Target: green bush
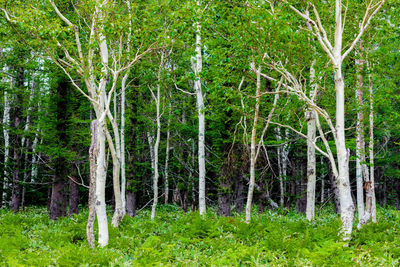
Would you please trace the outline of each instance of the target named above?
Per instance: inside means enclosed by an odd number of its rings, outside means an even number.
[[[149,211],[145,210],[133,218],[125,217],[118,230],[110,226],[110,244],[105,248],[88,248],[86,241],[86,231],[87,214],[86,210],[72,217],[61,218],[55,222],[49,220],[46,211],[41,208],[31,208],[16,215],[8,211],[0,211],[0,266],[187,266],[352,266],[356,265],[367,266],[398,266],[400,256],[400,233],[399,212],[392,209],[378,209],[378,223],[365,225],[361,230],[354,230],[352,240],[346,244],[340,241],[339,231],[340,227],[340,218],[332,213],[331,207],[322,210],[313,222],[306,221],[304,215],[291,211],[286,216],[280,211],[269,211],[261,215],[254,213],[250,224],[246,224],[241,213],[229,218],[219,217],[212,211],[201,217],[197,212],[185,214],[179,209],[171,205],[159,207],[155,221],[150,220]]]

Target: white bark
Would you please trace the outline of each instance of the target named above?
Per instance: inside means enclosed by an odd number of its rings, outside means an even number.
[[[2,201],[2,205],[3,207],[7,206],[8,202],[7,196],[7,192],[9,184],[9,175],[8,166],[9,162],[10,142],[9,130],[10,124],[10,112],[11,108],[10,101],[7,90],[4,90],[4,104],[3,121],[3,125],[4,147],[4,175],[3,186]],[[11,89],[13,86],[13,80],[11,80]]]
[[[281,149],[281,153],[282,159],[281,158],[282,164],[282,189],[281,193],[283,196],[283,201],[284,203],[285,186],[285,182],[283,182],[287,180],[287,173],[289,158],[289,144],[287,143],[289,139],[289,129],[285,129],[285,142]]]
[[[102,63],[101,76],[97,88],[93,79],[85,80],[92,97],[97,96],[92,103],[94,107],[98,123],[97,132],[97,147],[98,149],[96,157],[97,162],[96,169],[95,194],[95,207],[98,224],[98,242],[101,247],[107,246],[109,240],[108,227],[106,209],[105,196],[106,174],[107,167],[106,162],[106,134],[108,131],[106,125],[106,121],[107,111],[109,107],[109,99],[106,94],[106,87],[109,76],[107,65],[108,67],[109,54],[106,39],[102,32],[105,26],[101,22],[98,26],[99,55]],[[95,6],[100,21],[105,17],[101,10],[101,4]],[[96,31],[93,24],[92,26],[92,32]],[[89,74],[94,76],[94,72]]]
[[[32,159],[31,176],[31,182],[35,182],[38,172],[38,165],[37,167],[38,161],[37,150],[37,146],[39,139],[39,133],[35,133],[35,135],[32,146]]]
[[[156,132],[156,140],[154,144],[153,153],[154,157],[153,164],[153,201],[151,215],[152,221],[155,217],[156,209],[158,202],[158,195],[159,165],[159,149],[161,130],[161,120],[160,122],[161,115],[160,110],[161,94],[160,89],[161,91],[161,72],[164,65],[164,54],[162,51],[161,56],[161,61],[157,77],[157,92],[155,97],[153,94],[156,105],[156,121],[157,125]]]
[[[320,203],[323,204],[325,199],[324,200],[325,192],[325,182],[324,177],[322,177],[321,182],[321,199]]]
[[[256,88],[256,102],[255,106],[253,124],[251,137],[251,141],[250,164],[250,178],[248,192],[246,207],[246,223],[250,223],[251,215],[251,209],[254,189],[255,183],[255,178],[256,144],[256,140],[257,126],[259,114],[260,97],[261,83],[261,75],[260,77],[261,69],[260,65],[256,72],[257,77]]]
[[[315,113],[312,109],[306,112],[307,122],[307,138],[308,136],[307,143],[307,197],[306,212],[306,216],[309,221],[313,220],[315,215],[315,199],[316,177],[316,170],[315,149],[314,144],[316,136]]]
[[[99,241],[100,246],[104,246],[108,244],[108,231],[105,200],[105,188],[106,172],[107,166],[105,140],[107,138],[111,151],[114,146],[116,151],[112,151],[113,161],[115,169],[113,173],[113,181],[114,193],[116,201],[116,212],[114,215],[118,222],[123,218],[121,194],[119,177],[120,167],[119,163],[121,152],[121,143],[119,139],[119,131],[118,126],[111,113],[110,108],[110,102],[116,90],[120,73],[127,71],[147,53],[151,50],[151,46],[146,50],[140,53],[140,48],[132,58],[130,53],[122,57],[123,49],[126,46],[124,34],[118,35],[114,38],[104,34],[104,30],[106,21],[107,8],[111,7],[108,0],[103,1],[97,0],[94,3],[94,12],[87,23],[83,25],[75,25],[67,18],[63,15],[52,0],[49,1],[58,17],[73,30],[75,44],[74,53],[69,53],[68,49],[73,49],[69,45],[68,48],[59,42],[57,44],[64,53],[62,58],[52,53],[53,50],[45,50],[48,54],[70,79],[73,86],[90,101],[94,109],[98,123],[98,149],[96,157],[97,159],[95,192],[96,202],[95,206],[99,227]],[[87,90],[87,94],[73,78],[72,69],[77,71],[84,79]],[[112,126],[113,134],[115,141],[115,146],[108,130],[107,125],[106,118],[108,118]],[[80,32],[81,28],[86,26],[90,27],[87,30],[88,35],[81,40]],[[107,90],[107,86],[108,81],[112,81],[111,89]],[[108,47],[107,41],[115,41],[112,46]],[[109,64],[110,54],[112,57],[112,64]],[[107,40],[108,37],[112,38],[112,40]]]
[[[123,217],[125,215],[125,211],[124,213],[122,207],[122,202],[120,186],[120,179],[119,181],[121,167],[120,166],[120,161],[118,155],[121,151],[116,150],[111,136],[105,125],[105,132],[107,140],[108,140],[109,150],[112,157],[113,165],[113,183],[115,207],[114,216],[113,214],[112,223],[113,227],[118,227],[123,218]],[[116,137],[116,142],[120,141]]]
[[[336,143],[338,166],[338,175],[337,179],[339,195],[339,199],[341,208],[341,218],[343,225],[343,236],[344,240],[350,239],[352,228],[354,213],[354,206],[351,194],[351,190],[349,176],[349,153],[345,143],[345,109],[344,82],[341,70],[341,66],[336,66],[335,75],[336,97],[336,124],[337,138]]]
[[[370,106],[369,125],[370,123],[369,136],[369,150],[370,172],[370,180],[371,192],[372,196],[371,211],[372,220],[375,224],[377,222],[376,213],[376,201],[375,192],[374,171],[374,108],[373,87],[371,76],[371,75],[369,77],[369,88]]]
[[[127,80],[129,76],[129,69],[123,77],[121,85],[121,125],[120,132],[121,152],[120,156],[121,174],[121,193],[122,211],[124,216],[126,212],[126,172],[125,167],[126,169],[125,154],[125,122],[126,96],[125,98],[126,90],[126,86]],[[126,2],[128,10],[129,16],[129,27],[128,42],[128,46],[127,50],[129,54],[130,48],[130,41],[132,28],[131,21],[131,8],[130,1],[128,0]]]
[[[341,208],[342,232],[344,240],[348,240],[351,236],[354,213],[354,205],[351,196],[351,191],[349,177],[349,153],[345,143],[345,94],[344,90],[345,86],[342,71],[342,67],[343,61],[346,57],[354,48],[369,25],[372,19],[382,7],[386,0],[382,0],[375,2],[370,0],[361,23],[356,37],[351,43],[345,52],[342,55],[344,23],[342,19],[343,15],[342,9],[343,5],[341,0],[335,0],[335,24],[334,45],[332,45],[322,24],[318,13],[314,5],[311,4],[316,20],[311,19],[307,13],[303,13],[291,5],[289,7],[293,10],[310,24],[313,32],[317,38],[321,46],[330,59],[334,67],[336,98],[336,125],[334,129],[331,129],[334,135],[337,154],[337,166],[330,150],[321,128],[317,117],[317,125],[323,141],[327,149],[329,149],[328,153],[321,152],[330,159],[335,178],[338,185],[339,197]],[[330,125],[330,119],[319,107],[315,107]]]
[[[307,131],[307,195],[306,212],[306,216],[309,221],[313,220],[315,215],[315,201],[316,179],[316,163],[315,148],[314,144],[316,140],[316,120],[315,122],[316,113],[311,107],[306,111]],[[310,96],[311,100],[314,101],[317,93],[317,87],[315,81],[315,68],[314,70],[315,59],[311,65],[310,72],[311,87]]]
[[[358,210],[359,226],[363,223],[363,219],[365,215],[364,204],[364,179],[367,183],[370,177],[363,177],[365,173],[366,168],[365,159],[366,161],[365,152],[364,124],[363,99],[363,79],[362,75],[363,65],[364,64],[363,60],[357,59],[355,63],[357,70],[357,85],[356,92],[357,110],[356,139],[356,171],[357,193],[357,204]]]
[[[126,212],[126,174],[125,167],[126,169],[125,162],[125,114],[126,98],[125,100],[126,85],[127,79],[129,74],[127,72],[122,79],[121,92],[121,115],[120,113],[121,119],[120,135],[121,149],[120,159],[121,169],[121,194],[122,210],[125,215]]]
[[[284,185],[283,178],[284,180],[283,173],[283,158],[282,153],[283,155],[282,147],[280,146],[277,147],[278,166],[279,179],[280,191],[280,206],[283,207],[284,207]],[[282,140],[281,133],[281,129],[282,128],[278,127],[276,129],[276,137],[279,142]]]
[[[170,143],[170,130],[171,116],[172,108],[171,99],[169,99],[169,109],[167,125],[167,129],[166,146],[166,152],[164,170],[164,199],[165,197],[164,203],[167,204],[168,204],[169,194],[169,169],[169,163]]]
[[[206,182],[205,177],[206,173],[205,164],[205,115],[204,98],[201,86],[201,78],[200,74],[202,70],[202,54],[201,31],[201,26],[199,21],[195,22],[196,28],[196,56],[191,58],[192,64],[192,68],[195,74],[194,89],[196,96],[197,102],[198,124],[198,153],[199,175],[199,212],[202,216],[206,211]],[[200,10],[200,1],[198,0],[197,1],[198,10]]]
[[[105,195],[106,173],[106,152],[105,143],[106,139],[105,128],[105,123],[103,114],[99,112],[96,112],[98,121],[97,134],[97,147],[98,149],[96,157],[97,161],[96,168],[95,195],[95,208],[97,217],[98,225],[98,242],[101,247],[107,246],[109,240],[108,227],[106,210]],[[100,99],[100,105],[105,103]]]

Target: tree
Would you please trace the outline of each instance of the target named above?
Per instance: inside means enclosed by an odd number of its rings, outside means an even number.
[[[337,153],[337,164],[332,155],[329,156],[334,174],[338,184],[339,196],[341,208],[341,217],[343,225],[343,235],[344,239],[349,239],[352,231],[352,226],[354,214],[354,205],[351,197],[351,193],[349,175],[349,152],[346,147],[345,138],[345,85],[342,70],[343,61],[354,48],[362,36],[369,25],[372,19],[384,4],[385,0],[374,2],[373,0],[369,1],[362,21],[355,39],[350,44],[346,51],[342,52],[343,45],[344,23],[343,5],[341,0],[335,0],[335,28],[333,41],[333,45],[328,38],[326,30],[323,26],[318,12],[315,6],[310,4],[316,20],[311,19],[308,14],[300,11],[292,5],[289,6],[292,10],[305,20],[311,24],[313,30],[313,34],[318,38],[319,43],[328,56],[334,68],[336,97],[336,125],[329,124],[334,137]]]

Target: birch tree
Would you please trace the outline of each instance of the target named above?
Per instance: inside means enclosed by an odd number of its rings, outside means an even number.
[[[306,216],[309,221],[313,220],[315,213],[315,201],[316,179],[316,160],[314,143],[316,142],[316,123],[315,119],[316,115],[315,111],[309,107],[305,114],[305,118],[307,122],[307,197]],[[315,71],[314,67],[315,63],[315,59],[310,68],[310,84],[311,82],[310,100],[314,102],[317,94],[317,87],[315,79]]]
[[[11,100],[9,97],[8,91],[6,88],[4,91],[4,100],[3,121],[3,125],[4,147],[4,178],[3,182],[2,203],[2,207],[6,207],[8,203],[7,204],[8,197],[7,192],[9,185],[9,174],[10,176],[9,170],[10,144],[10,135],[9,131],[10,123]],[[10,79],[6,79],[6,82],[10,84],[10,88],[13,89],[14,79],[12,76]]]
[[[126,39],[130,27],[126,25],[131,18],[126,21],[112,21],[113,17],[106,15],[114,9],[122,8],[111,1],[84,1],[74,8],[75,16],[63,13],[53,1],[49,0],[51,7],[57,18],[51,18],[53,23],[58,26],[47,32],[39,32],[40,28],[32,26],[32,34],[45,44],[44,48],[47,54],[66,74],[75,88],[91,102],[98,125],[96,134],[97,138],[95,182],[95,207],[99,230],[98,242],[100,246],[108,245],[108,230],[105,199],[106,163],[106,140],[112,154],[114,171],[113,172],[113,183],[116,206],[112,224],[117,227],[123,216],[120,183],[120,165],[119,161],[120,149],[119,130],[111,110],[110,106],[120,80],[120,76],[129,69],[152,48],[143,49],[144,43],[140,43],[135,51],[123,54],[126,50]],[[19,20],[18,13],[10,14],[8,10],[2,9],[8,21],[12,23]],[[37,21],[45,21],[50,17],[36,9],[32,15]],[[110,34],[106,29],[117,23],[122,27],[122,32]],[[84,86],[76,82],[75,75],[82,77]],[[107,127],[107,118],[112,127],[113,139]],[[87,11],[81,7],[86,4],[91,9]],[[49,41],[40,38],[44,33]],[[59,35],[62,30],[67,34]],[[60,57],[57,51],[61,51],[62,57]],[[56,49],[53,44],[57,45]]]
[[[195,55],[191,59],[192,69],[194,73],[195,77],[194,83],[194,89],[196,96],[197,109],[198,119],[198,154],[199,176],[199,212],[202,216],[206,211],[206,182],[205,177],[206,173],[205,160],[205,114],[204,95],[202,89],[201,81],[202,63],[202,50],[201,25],[199,19],[199,17],[195,23],[196,34],[195,49]],[[197,13],[200,14],[201,12],[201,0],[196,0],[196,5]]]
[[[311,24],[312,30],[312,34],[317,37],[320,45],[327,55],[334,68],[334,78],[336,94],[336,125],[331,127],[335,141],[337,153],[337,172],[334,172],[338,186],[341,209],[341,217],[343,228],[342,228],[344,239],[349,239],[352,231],[352,226],[354,214],[354,206],[351,194],[349,175],[349,152],[346,146],[345,139],[345,84],[342,70],[343,62],[347,56],[351,53],[368,27],[372,19],[382,7],[386,0],[375,1],[373,0],[368,1],[364,16],[354,40],[348,44],[343,45],[343,36],[345,32],[345,23],[347,12],[347,7],[343,8],[343,4],[341,0],[335,0],[335,27],[333,39],[329,40],[327,32],[323,24],[316,7],[312,3],[308,3],[311,7],[313,11],[314,19],[305,12],[300,11],[292,5],[288,5],[292,10],[307,22]],[[333,159],[330,164],[334,164]],[[343,47],[347,48],[343,51]]]

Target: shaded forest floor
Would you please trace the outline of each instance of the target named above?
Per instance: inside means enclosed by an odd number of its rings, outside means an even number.
[[[156,220],[150,221],[149,211],[144,211],[134,218],[125,217],[119,230],[110,227],[110,244],[105,248],[90,249],[87,245],[85,232],[87,216],[85,211],[74,217],[62,218],[55,222],[49,220],[46,210],[42,208],[29,208],[24,212],[15,215],[9,211],[0,210],[0,266],[77,266],[81,265],[92,266],[144,266],[148,265],[199,266],[309,266],[320,265],[333,266],[398,266],[400,262],[400,212],[393,209],[379,209],[378,216],[379,223],[367,225],[361,230],[354,230],[353,238],[347,246],[339,241],[338,230],[340,224],[339,217],[332,214],[332,208],[327,208],[321,211],[314,222],[308,223],[303,215],[293,212],[284,215],[279,211],[268,211],[263,215],[254,214],[250,225],[245,224],[241,214],[229,218],[217,217],[214,212],[210,212],[203,218],[196,213],[184,213],[179,209],[171,205],[159,207]]]

